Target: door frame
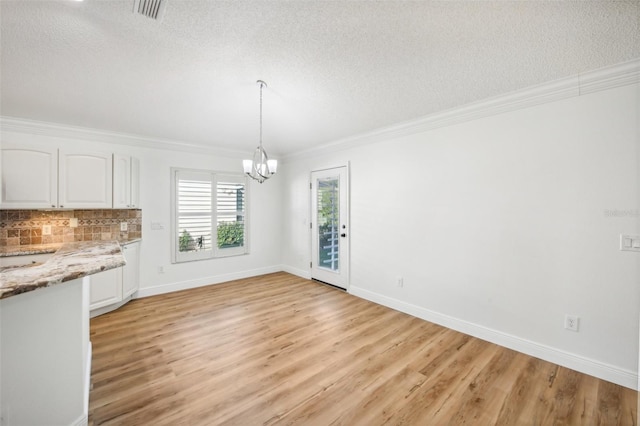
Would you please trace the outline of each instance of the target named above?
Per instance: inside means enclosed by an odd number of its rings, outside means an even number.
[[[341,247],[346,255],[346,260],[345,264],[341,265],[344,275],[344,288],[348,293],[350,288],[351,254],[351,206],[350,189],[351,183],[350,162],[334,164],[329,166],[313,168],[309,173],[309,223],[311,224],[309,228],[309,259],[311,259],[309,266],[309,275],[313,280],[313,273],[311,263],[315,261],[313,258],[313,248],[315,243],[313,223],[314,212],[313,209],[313,197],[314,191],[312,186],[313,182],[313,173],[325,171],[334,169],[345,168],[347,181],[343,188],[346,193],[346,213],[344,218],[346,226],[347,236]]]

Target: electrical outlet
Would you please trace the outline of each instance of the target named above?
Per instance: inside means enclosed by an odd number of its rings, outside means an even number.
[[[163,266],[158,266],[158,272],[159,274],[163,274],[164,273],[164,269]]]
[[[576,332],[578,332],[579,328],[579,317],[577,316],[566,314],[565,317],[564,328]]]
[[[79,227],[78,226],[78,219],[76,218],[70,218],[69,220],[69,224],[71,228]]]
[[[397,287],[403,287],[403,277],[398,277],[396,283],[397,283]]]
[[[620,251],[631,251],[640,252],[640,236],[636,235],[630,235],[620,234]]]
[[[128,229],[128,223],[126,222],[121,222],[120,225],[120,231],[127,231]]]
[[[52,234],[51,225],[43,225],[42,230],[42,235],[47,236]]]

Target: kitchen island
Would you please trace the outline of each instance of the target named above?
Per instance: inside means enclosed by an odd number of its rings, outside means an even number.
[[[0,268],[0,413],[2,425],[87,425],[87,415],[91,357],[91,346],[89,340],[89,283],[91,274],[123,266],[125,262],[119,243],[115,241],[95,241],[63,244],[44,264]]]

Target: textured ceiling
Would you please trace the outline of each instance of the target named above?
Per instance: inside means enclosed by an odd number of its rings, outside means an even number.
[[[134,0],[36,1],[0,1],[1,90],[0,111],[2,115],[179,141],[197,145],[248,151],[257,146],[259,89],[255,81],[263,78],[269,86],[264,93],[264,147],[272,154],[285,155],[514,90],[640,57],[640,1],[199,1],[169,0],[161,23],[132,13]]]

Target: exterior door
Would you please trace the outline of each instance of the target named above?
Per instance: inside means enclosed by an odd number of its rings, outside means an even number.
[[[312,240],[311,278],[345,289],[349,287],[349,242],[350,238],[349,221],[349,182],[347,166],[311,172],[311,194],[312,216],[311,220]]]

